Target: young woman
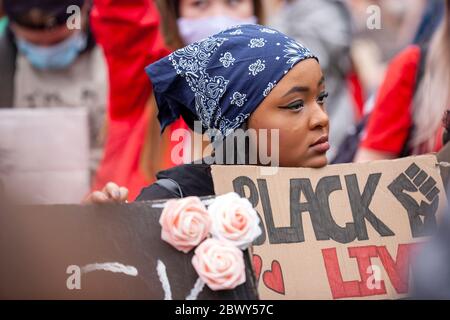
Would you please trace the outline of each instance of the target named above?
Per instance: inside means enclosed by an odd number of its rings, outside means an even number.
[[[244,25],[231,28],[204,40],[181,49],[149,66],[147,72],[152,82],[157,105],[159,109],[158,117],[162,130],[175,121],[181,116],[191,128],[196,120],[202,123],[203,131],[211,130],[221,133],[223,137],[231,136],[237,128],[245,128],[259,133],[263,129],[279,129],[279,141],[274,141],[279,145],[278,165],[288,167],[306,167],[317,168],[327,165],[326,151],[330,148],[328,141],[329,123],[325,107],[326,94],[324,78],[317,59],[309,50],[292,39],[277,31],[258,25]],[[209,163],[181,165],[159,173],[157,178],[173,181],[178,188],[178,196],[204,196],[214,194],[213,182],[211,176]],[[176,193],[169,187],[157,183],[143,189],[136,200],[151,200],[177,197]],[[124,201],[125,189],[110,184],[102,191],[95,192],[88,197],[90,202]],[[248,153],[250,149],[236,151]],[[268,140],[266,148],[273,142]],[[253,149],[261,147],[259,143]]]

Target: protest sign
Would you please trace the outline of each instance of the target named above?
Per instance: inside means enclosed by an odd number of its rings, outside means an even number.
[[[246,282],[233,290],[212,291],[206,286],[199,286],[198,276],[191,263],[193,252],[186,254],[178,251],[161,239],[161,227],[158,222],[163,206],[163,202],[136,202],[131,204],[101,205],[7,206],[0,202],[0,299],[175,299],[179,300],[190,299],[258,299],[249,252],[244,253],[246,267]]]
[[[256,276],[259,280],[259,293],[261,299],[347,299],[351,298],[384,299],[405,297],[409,292],[410,265],[412,253],[417,244],[434,231],[440,210],[447,201],[436,157],[432,154],[395,160],[354,164],[332,165],[319,169],[297,168],[279,168],[275,175],[262,175],[258,166],[212,166],[212,173],[216,195],[234,191],[248,199],[257,210],[263,222],[263,233],[255,242],[253,260]]]

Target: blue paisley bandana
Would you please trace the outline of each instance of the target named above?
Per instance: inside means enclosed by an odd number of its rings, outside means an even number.
[[[318,59],[306,48],[291,38],[273,29],[258,25],[248,24],[234,27],[178,50],[147,67],[146,71],[152,82],[155,96],[159,110],[158,117],[162,130],[188,111],[192,114],[194,119],[200,120],[205,131],[209,129],[217,129],[224,137],[241,126],[288,71],[300,61],[310,58]]]

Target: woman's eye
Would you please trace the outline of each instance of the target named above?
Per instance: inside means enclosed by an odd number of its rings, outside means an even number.
[[[303,108],[304,104],[304,102],[300,100],[298,101],[296,101],[286,106],[281,107],[279,107],[283,109],[294,110],[299,110]]]
[[[191,5],[196,8],[201,8],[206,6],[208,1],[206,0],[198,0],[191,2]]]
[[[236,6],[242,3],[244,1],[240,0],[228,0],[228,5],[231,6]]]
[[[329,95],[328,92],[324,92],[320,94],[317,100],[317,101],[319,104],[323,104],[325,103],[328,96]]]

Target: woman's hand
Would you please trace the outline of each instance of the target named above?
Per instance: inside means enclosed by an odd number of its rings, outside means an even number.
[[[105,186],[101,191],[95,191],[88,195],[84,201],[83,199],[83,204],[93,204],[114,203],[122,203],[127,202],[128,194],[128,189],[124,187],[120,187],[116,184],[112,182],[108,182]]]

